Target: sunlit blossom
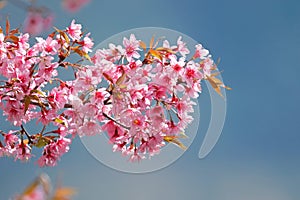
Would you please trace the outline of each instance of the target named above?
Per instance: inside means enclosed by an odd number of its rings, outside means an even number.
[[[173,143],[184,149],[184,145],[178,140],[188,125],[192,123],[195,102],[202,90],[201,84],[203,79],[207,79],[214,84],[215,90],[219,92],[219,87],[225,87],[212,71],[216,67],[208,51],[199,44],[195,48],[195,52],[189,61],[187,57],[190,51],[180,36],[174,45],[167,40],[155,42],[148,51],[140,40],[133,34],[123,38],[122,44],[109,44],[106,48],[97,50],[94,55],[90,57],[94,43],[89,33],[83,34],[81,25],[72,20],[70,25],[64,30],[57,29],[45,39],[37,36],[35,42],[31,47],[29,43],[29,34],[17,33],[11,33],[7,36],[0,32],[0,73],[1,77],[0,86],[0,107],[7,121],[11,123],[15,129],[8,132],[1,132],[0,137],[0,156],[10,156],[23,161],[31,159],[34,153],[33,148],[42,148],[42,153],[37,162],[40,166],[55,166],[63,154],[69,151],[72,140],[76,136],[84,137],[106,133],[114,151],[118,151],[132,162],[138,162],[146,158],[159,154],[162,147],[169,143]],[[36,34],[42,29],[44,18],[38,13],[31,13],[27,21],[27,25],[33,25],[31,33]],[[28,132],[26,127],[29,121],[34,121],[41,130],[36,133]],[[74,77],[67,80],[61,75],[61,71],[70,69]],[[75,54],[81,58],[77,63],[68,58]],[[82,64],[81,60],[88,60],[89,64]],[[6,38],[13,38],[12,41]]]

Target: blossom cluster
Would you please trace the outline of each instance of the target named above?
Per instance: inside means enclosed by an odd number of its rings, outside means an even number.
[[[32,157],[32,147],[43,148],[43,153],[37,162],[41,166],[54,166],[59,158],[68,151],[71,140],[68,135],[76,135],[75,125],[73,120],[65,114],[69,99],[74,95],[72,82],[62,81],[58,76],[58,68],[66,68],[70,66],[77,69],[80,65],[75,63],[71,63],[65,60],[73,54],[77,54],[81,57],[88,58],[88,54],[91,50],[93,43],[88,34],[84,35],[81,30],[82,27],[73,20],[70,26],[63,30],[56,30],[45,39],[37,37],[36,42],[32,47],[28,42],[29,38],[29,34],[19,33],[17,29],[9,30],[9,22],[7,22],[6,31],[6,35],[1,28],[0,31],[0,108],[8,121],[14,126],[19,128],[15,130],[11,130],[7,132],[1,131],[0,133],[3,137],[3,142],[0,142],[0,156],[13,156],[14,158],[26,161]],[[30,121],[36,121],[36,123],[42,125],[42,129],[36,134],[30,134],[25,127]],[[57,128],[48,131],[49,124]]]
[[[190,51],[182,40],[182,36],[178,38],[176,45],[171,46],[168,40],[160,41],[155,42],[153,37],[148,47],[143,41],[137,39],[132,33],[128,38],[124,37],[123,41],[123,45],[110,44],[108,48],[97,50],[92,58],[94,65],[87,67],[85,73],[79,75],[80,94],[87,94],[78,108],[80,113],[85,113],[85,106],[88,106],[89,114],[80,120],[90,122],[94,125],[89,127],[91,133],[96,133],[102,130],[106,132],[110,141],[113,145],[113,150],[122,152],[122,154],[128,156],[131,161],[138,161],[148,156],[149,157],[159,153],[162,147],[171,142],[184,149],[186,148],[178,139],[186,137],[184,132],[187,127],[193,120],[192,114],[195,103],[193,99],[197,98],[201,92],[201,81],[211,75],[211,71],[216,67],[208,51],[199,44],[195,47],[195,52],[191,58],[187,60]],[[106,91],[100,86],[103,78],[108,84]],[[87,93],[92,85],[95,93]],[[95,119],[101,122],[102,126],[99,126]],[[95,97],[101,97],[100,101],[95,99]],[[91,75],[96,75],[88,78],[87,73]]]
[[[62,5],[67,11],[72,12],[76,12],[91,1],[92,0],[62,0]]]
[[[216,66],[207,50],[200,44],[196,45],[192,55],[185,42],[179,37],[176,44],[172,45],[166,40],[157,40],[153,37],[148,46],[132,34],[128,38],[124,36],[123,45],[109,44],[108,48],[92,52],[93,42],[89,35],[82,32],[82,26],[73,20],[70,26],[63,30],[57,29],[45,39],[37,37],[34,45],[30,46],[28,42],[29,35],[20,33],[16,30],[10,30],[8,22],[6,28],[6,35],[1,28],[0,36],[0,106],[6,119],[14,126],[19,128],[7,132],[1,131],[3,142],[0,141],[0,156],[11,156],[16,159],[27,160],[32,158],[32,148],[43,148],[43,154],[37,161],[40,166],[54,166],[63,154],[68,152],[70,143],[75,136],[87,136],[99,134],[107,134],[114,151],[120,151],[132,161],[139,161],[147,157],[151,157],[159,153],[162,147],[169,143],[173,143],[185,150],[185,146],[178,139],[186,137],[184,130],[193,120],[192,116],[194,101],[201,92],[201,81],[207,79],[220,95],[220,87],[226,87],[216,76],[214,72]],[[64,80],[60,78],[58,68],[73,69],[74,75],[73,80]],[[25,127],[31,120],[42,126],[38,133],[29,133]],[[80,57],[79,62],[71,62],[67,59],[74,54]],[[92,57],[88,55],[94,53]]]
[[[41,5],[39,5],[37,0],[34,1],[30,0],[14,0],[10,1],[6,0],[0,0],[0,9],[4,9],[3,8],[7,3],[8,2],[26,11],[26,16],[23,25],[23,31],[32,35],[38,35],[48,30],[52,27],[55,16],[55,14],[49,7]],[[67,11],[72,13],[77,12],[83,7],[92,1],[90,0],[61,0],[61,5],[63,9]]]
[[[33,35],[37,35],[44,31],[48,30],[52,26],[54,18],[54,16],[52,13],[48,13],[46,14],[36,10],[37,9],[32,9],[32,10],[28,12],[24,22],[24,31]]]

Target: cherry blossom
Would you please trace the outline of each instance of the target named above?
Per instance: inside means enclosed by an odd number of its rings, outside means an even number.
[[[133,59],[131,58],[139,58],[140,56],[140,54],[136,51],[139,50],[139,41],[136,39],[134,34],[131,34],[129,39],[128,39],[125,37],[124,36],[123,42],[124,48],[125,46],[126,54],[125,52],[126,57],[129,62]]]
[[[89,0],[62,0],[62,4],[65,9],[71,12],[75,12],[79,10],[79,9],[91,1]]]
[[[25,20],[24,25],[24,31],[29,33],[33,35],[36,35],[42,32],[44,27],[43,26],[44,19],[40,13],[33,12],[29,12]]]
[[[207,58],[205,57],[209,55],[209,51],[207,49],[203,48],[204,47],[200,44],[198,44],[194,47],[196,47],[196,50],[194,55],[193,58],[197,58],[204,59]]]
[[[92,50],[94,43],[89,34],[82,32],[82,25],[72,20],[70,25],[63,30],[57,29],[46,38],[36,37],[35,43],[31,46],[28,41],[31,36],[15,31],[0,31],[0,76],[0,108],[13,129],[8,132],[0,131],[0,156],[11,156],[17,160],[26,161],[35,156],[34,148],[42,148],[42,154],[36,162],[41,166],[55,166],[62,156],[69,151],[72,140],[77,136],[84,137],[100,134],[107,134],[113,151],[118,151],[130,161],[135,162],[157,155],[167,143],[172,143],[185,150],[185,146],[179,140],[186,137],[185,130],[192,122],[195,102],[202,90],[201,84],[203,80],[208,80],[219,94],[221,87],[226,87],[216,76],[215,70],[216,66],[209,52],[199,44],[195,46],[195,53],[187,60],[190,51],[180,35],[176,44],[171,45],[167,40],[155,42],[153,37],[149,47],[133,34],[123,38],[123,44],[110,44],[105,49]],[[33,134],[27,130],[28,124],[33,121],[41,131]],[[59,75],[63,69],[72,75],[66,80]],[[42,20],[42,16],[30,16],[38,22]],[[69,58],[74,55],[79,56],[79,61],[73,61]],[[35,24],[36,30],[40,28]],[[92,57],[88,53],[94,53]]]
[[[75,24],[75,20],[72,20],[71,24],[66,30],[72,40],[79,40],[81,37],[81,32],[82,34],[81,29],[82,28],[81,24]]]
[[[38,163],[41,166],[55,166],[60,157],[69,150],[69,145],[71,142],[71,140],[66,138],[61,138],[54,142],[49,144],[45,146],[43,151],[43,155],[39,158]]]
[[[51,14],[44,16],[43,17],[43,13],[38,11],[32,11],[28,12],[27,16],[24,22],[24,31],[33,35],[37,35],[41,33],[46,30],[47,30],[51,27],[53,22],[54,16]]]
[[[180,36],[177,41],[177,51],[184,57],[191,52],[190,51],[186,46],[186,42],[185,44],[182,40],[182,37]]]

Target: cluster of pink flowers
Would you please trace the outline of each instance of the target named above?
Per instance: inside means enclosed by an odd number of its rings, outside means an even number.
[[[47,30],[52,27],[54,16],[52,13],[44,14],[37,10],[33,10],[28,12],[26,18],[24,22],[24,32],[26,32],[33,35],[37,35]]]
[[[201,92],[201,80],[208,79],[217,90],[221,87],[225,87],[215,76],[212,72],[216,67],[208,51],[199,44],[195,46],[195,53],[189,56],[190,52],[180,36],[175,45],[171,46],[167,40],[154,42],[152,37],[149,47],[133,35],[123,39],[123,45],[110,44],[108,49],[98,49],[90,59],[89,55],[92,51],[93,44],[89,33],[84,35],[81,30],[82,26],[73,20],[70,26],[63,30],[57,29],[45,39],[37,37],[34,46],[28,44],[29,35],[20,33],[16,30],[10,30],[6,27],[6,35],[0,30],[0,77],[0,107],[9,122],[17,128],[8,132],[0,132],[4,139],[0,144],[0,156],[12,156],[16,159],[27,160],[32,158],[32,148],[43,148],[42,156],[38,160],[39,166],[54,166],[63,154],[68,152],[71,141],[76,135],[85,136],[99,134],[103,132],[107,134],[114,151],[120,151],[132,161],[137,161],[158,154],[161,148],[168,143],[173,143],[184,149],[185,147],[178,139],[185,137],[184,129],[193,121],[192,115],[194,102]],[[72,68],[74,72],[74,80],[60,80],[58,68]],[[29,133],[24,126],[33,120],[42,125],[40,131],[35,134]],[[67,58],[74,54],[79,55],[80,61],[88,59],[89,64],[84,65],[79,62],[69,62]]]
[[[55,14],[53,11],[46,6],[40,6],[37,2],[36,0],[34,1],[30,0],[26,1],[22,0],[14,0],[10,2],[16,6],[20,8],[25,10],[27,14],[24,21],[23,26],[23,31],[32,35],[38,35],[46,31],[52,27]],[[90,0],[61,0],[61,5],[63,9],[69,12],[73,13],[78,11],[83,7],[92,1]],[[6,1],[1,1],[0,2],[1,4],[3,7],[6,5]]]
[[[121,151],[123,155],[127,155],[131,161],[138,161],[148,156],[150,157],[159,153],[161,148],[168,142],[172,142],[183,148],[185,147],[178,139],[185,136],[184,131],[193,119],[191,115],[195,102],[192,100],[198,97],[201,90],[201,80],[210,75],[211,71],[215,66],[208,51],[200,45],[196,45],[195,55],[187,61],[187,57],[190,51],[180,36],[176,45],[171,46],[167,40],[163,41],[160,47],[158,41],[154,46],[154,37],[148,48],[144,42],[139,40],[132,34],[127,38],[123,38],[123,46],[119,45],[110,44],[108,49],[101,49],[96,51],[93,57],[94,66],[87,66],[86,71],[92,76],[90,77],[83,73],[78,76],[78,83],[81,87],[78,93],[87,95],[80,103],[80,113],[84,113],[86,109],[85,106],[89,107],[89,115],[85,116],[81,121],[89,121],[97,119],[93,124],[91,133],[96,133],[101,131],[106,131],[115,151]],[[109,84],[106,90],[99,86],[103,78]],[[91,84],[95,93],[88,92],[91,88]],[[95,98],[99,96],[102,98],[99,102]],[[103,125],[99,126],[99,120]]]
[[[71,12],[75,12],[77,11],[90,2],[92,0],[62,0],[62,6],[67,10]]]
[[[6,30],[6,36],[1,28],[0,35],[0,107],[7,119],[14,126],[20,128],[7,132],[0,132],[4,139],[4,143],[0,142],[0,156],[13,156],[14,158],[26,161],[32,157],[32,147],[43,148],[43,153],[37,162],[41,166],[54,166],[59,158],[68,151],[71,140],[68,136],[75,136],[77,132],[74,120],[66,114],[68,105],[70,101],[71,96],[75,94],[73,90],[74,87],[72,81],[64,81],[58,78],[58,67],[66,68],[70,66],[75,69],[79,69],[80,65],[75,63],[71,63],[66,60],[71,54],[77,54],[81,57],[88,58],[88,53],[94,45],[88,34],[84,35],[81,31],[81,24],[75,24],[74,19],[70,26],[64,30],[56,30],[45,39],[37,37],[36,42],[32,47],[28,42],[29,38],[29,34],[18,33],[18,29],[9,30],[9,24]],[[30,134],[26,129],[25,125],[29,122],[34,120],[43,127],[38,134]],[[57,128],[50,130],[46,129],[51,125]]]

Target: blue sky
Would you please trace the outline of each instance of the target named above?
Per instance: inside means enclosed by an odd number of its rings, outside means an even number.
[[[216,1],[188,0],[184,1],[134,0],[121,1],[111,0],[95,0],[76,14],[65,13],[59,6],[59,0],[50,2],[42,1],[57,13],[54,25],[61,28],[68,25],[73,18],[84,25],[84,29],[90,31],[96,44],[115,34],[128,29],[151,26],[169,28],[183,33],[200,42],[209,49],[214,58],[221,58],[220,70],[224,71],[222,75],[224,80],[234,90],[227,92],[227,117],[221,138],[211,153],[203,160],[198,159],[198,153],[207,125],[209,109],[205,105],[209,103],[208,94],[205,90],[199,100],[201,109],[201,119],[199,131],[192,145],[182,157],[169,167],[153,173],[135,175],[118,172],[103,165],[92,157],[86,150],[78,138],[74,142],[69,153],[64,156],[57,167],[41,169],[32,162],[24,164],[5,158],[0,160],[0,199],[7,199],[10,195],[22,190],[27,183],[36,175],[46,171],[54,181],[58,177],[62,179],[64,184],[77,188],[79,192],[75,199],[163,199],[248,200],[295,200],[300,198],[299,188],[300,182],[300,121],[299,116],[300,88],[299,69],[300,39],[300,2],[295,0],[262,0],[242,1],[238,0]],[[6,14],[10,16],[12,26],[21,25],[26,12],[10,5],[0,12],[3,27]],[[5,128],[6,124],[1,118],[0,128]]]

